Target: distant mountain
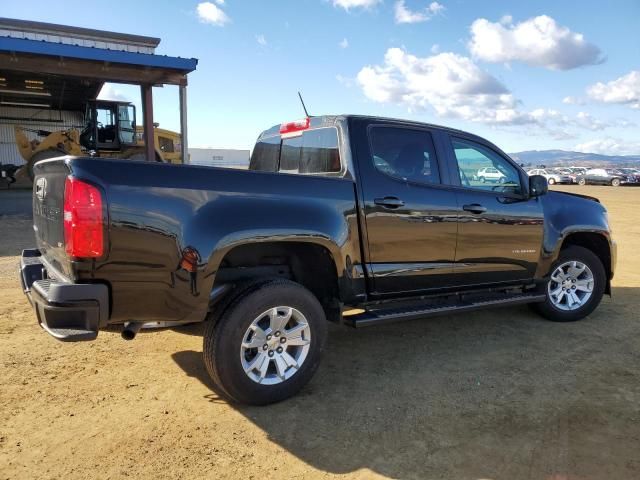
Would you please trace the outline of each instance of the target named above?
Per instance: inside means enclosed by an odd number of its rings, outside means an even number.
[[[640,163],[640,155],[631,155],[627,156],[617,155],[607,155],[559,150],[536,150],[532,151],[526,151],[508,154],[517,162],[526,166],[552,165],[556,166],[560,165],[565,166],[597,166],[601,165],[620,166],[638,166]]]

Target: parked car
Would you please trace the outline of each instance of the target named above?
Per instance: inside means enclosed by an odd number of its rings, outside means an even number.
[[[529,176],[534,175],[540,175],[546,178],[549,185],[558,184],[569,184],[573,183],[573,178],[570,176],[565,174],[561,174],[552,170],[546,169],[532,169],[527,172]]]
[[[588,169],[584,167],[568,167],[569,170],[575,175],[581,175],[585,174]]]
[[[588,170],[585,174],[577,176],[577,183],[580,185],[594,184],[595,185],[604,185],[619,186],[623,184],[632,184],[636,183],[635,176],[627,175],[620,171],[615,169],[596,168]]]
[[[101,329],[121,327],[123,337],[131,340],[146,321],[204,322],[203,361],[218,391],[235,402],[264,405],[284,399],[299,391],[315,373],[326,346],[327,321],[361,327],[490,307],[530,303],[544,318],[562,322],[582,319],[596,309],[614,274],[616,251],[604,206],[595,198],[548,190],[544,176],[529,176],[507,155],[485,139],[461,131],[414,122],[362,116],[321,116],[276,126],[260,134],[247,170],[94,158],[60,157],[35,164],[33,219],[37,248],[22,251],[20,271],[22,286],[43,329],[59,341],[94,341]],[[466,172],[499,170],[504,182],[488,184],[469,177]]]
[[[482,183],[489,182],[494,182],[503,183],[506,178],[504,174],[494,167],[485,167],[478,170],[476,176],[478,180]]]
[[[618,170],[624,174],[633,177],[635,180],[634,184],[635,183],[640,183],[640,169],[634,168],[619,168]]]

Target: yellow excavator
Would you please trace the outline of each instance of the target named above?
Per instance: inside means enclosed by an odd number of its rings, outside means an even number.
[[[26,162],[25,168],[28,176],[33,180],[33,167],[38,161],[63,155],[87,155],[127,159],[146,159],[142,127],[136,126],[136,109],[131,103],[99,100],[87,102],[85,114],[85,125],[81,130],[74,128],[59,131],[31,130],[25,127],[15,126],[15,138],[20,153]],[[175,132],[158,128],[154,123],[154,142],[156,154],[155,161],[174,163],[183,163],[181,152],[181,135]],[[42,139],[29,140],[26,132],[33,132]]]

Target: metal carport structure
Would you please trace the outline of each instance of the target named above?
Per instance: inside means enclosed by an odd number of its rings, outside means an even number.
[[[156,38],[61,25],[4,18],[0,18],[0,105],[26,106],[30,105],[42,105],[59,110],[68,109],[77,109],[82,102],[96,98],[105,82],[139,85],[141,90],[142,110],[146,156],[150,159],[155,157],[153,123],[153,101],[152,86],[177,85],[179,89],[181,144],[183,162],[188,158],[187,125],[187,75],[196,69],[198,59],[164,56],[153,53],[161,40]],[[47,88],[34,89],[32,81]]]

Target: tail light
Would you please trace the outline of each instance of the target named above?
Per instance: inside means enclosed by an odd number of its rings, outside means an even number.
[[[70,257],[89,258],[101,257],[104,252],[104,246],[103,203],[100,191],[94,186],[69,176],[65,181],[64,202],[64,229],[65,251]]]

